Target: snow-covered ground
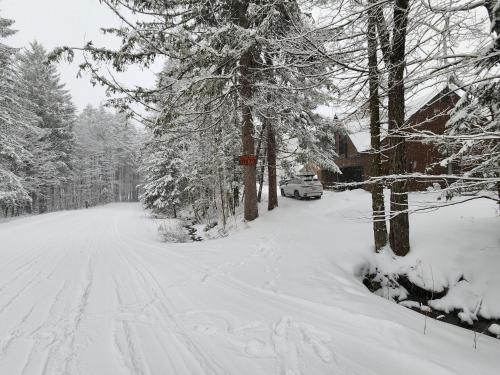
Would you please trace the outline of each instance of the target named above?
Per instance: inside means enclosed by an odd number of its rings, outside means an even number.
[[[500,366],[500,340],[480,335],[473,350],[474,332],[428,318],[424,336],[424,316],[370,293],[356,276],[367,264],[377,261],[371,250],[372,234],[367,218],[370,205],[369,193],[360,191],[327,194],[319,201],[280,200],[280,208],[249,224],[244,224],[228,237],[199,243],[169,244],[160,241],[155,224],[137,204],[114,204],[100,208],[35,216],[0,224],[0,375],[35,374],[136,375],[159,374],[309,375],[332,374],[444,374],[498,374]],[[412,216],[414,253],[404,262],[424,264],[428,259],[443,258],[434,267],[433,273],[436,284],[448,277],[440,267],[447,259],[454,265],[472,262],[466,272],[477,275],[474,255],[483,255],[493,270],[498,270],[500,245],[495,207],[492,202],[474,202],[466,206],[455,206],[432,214]],[[476,291],[489,282],[499,282],[495,280],[475,280]],[[493,298],[488,298],[490,312],[497,308]]]

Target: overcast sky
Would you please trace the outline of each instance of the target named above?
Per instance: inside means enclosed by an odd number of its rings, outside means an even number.
[[[104,5],[100,4],[98,0],[0,0],[0,15],[5,18],[9,18],[15,20],[14,28],[18,30],[17,34],[7,39],[7,44],[17,47],[27,47],[31,41],[36,40],[43,44],[48,51],[58,46],[67,45],[76,47],[83,46],[86,41],[93,40],[98,45],[112,46],[113,42],[109,36],[104,37],[100,32],[100,27],[118,26],[119,22],[112,12]],[[59,66],[61,78],[71,92],[75,104],[80,110],[88,104],[97,105],[105,99],[104,90],[99,87],[93,88],[86,77],[76,78],[78,58],[72,65],[63,62]],[[151,86],[154,81],[153,74],[149,72],[143,72],[138,69],[133,69],[120,77],[121,81],[130,84],[137,84]]]

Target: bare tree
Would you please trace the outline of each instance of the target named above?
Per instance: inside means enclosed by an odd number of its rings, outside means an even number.
[[[370,128],[372,156],[371,175],[374,177],[380,176],[382,172],[380,128],[380,108],[379,85],[379,74],[378,69],[377,46],[378,46],[376,29],[377,21],[377,8],[370,6],[368,13],[368,31],[367,35],[368,43],[369,91],[370,89]],[[386,225],[384,196],[382,183],[376,183],[371,186],[373,218],[373,227],[375,248],[377,252],[387,244],[387,229]],[[370,5],[376,3],[371,0]]]

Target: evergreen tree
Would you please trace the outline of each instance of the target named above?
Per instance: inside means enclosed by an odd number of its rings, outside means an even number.
[[[33,112],[31,102],[26,99],[27,85],[18,74],[15,59],[16,50],[3,43],[3,39],[15,33],[11,28],[13,21],[0,17],[0,206],[5,214],[13,214],[23,210],[31,201],[28,191],[25,186],[25,173],[26,165],[35,159],[30,151],[30,137],[40,135],[35,126],[37,118]]]
[[[185,204],[184,199],[186,195],[187,179],[184,173],[187,170],[185,160],[182,156],[182,144],[170,142],[153,142],[147,146],[153,151],[146,158],[144,167],[145,179],[146,182],[143,187],[144,191],[141,198],[146,207],[160,211],[170,210],[174,217],[177,217],[177,213],[180,207]]]
[[[240,112],[237,121],[241,132],[239,154],[254,155],[256,150],[254,138],[258,112],[265,117],[270,117],[257,107],[268,101],[265,87],[267,83],[265,69],[273,73],[282,72],[283,77],[292,76],[304,66],[299,61],[295,66],[280,44],[293,30],[298,37],[303,31],[302,26],[303,20],[297,1],[280,0],[271,2],[259,0],[246,1],[223,0],[194,2],[190,0],[167,2],[157,0],[149,1],[123,1],[109,0],[105,3],[125,20],[129,10],[141,16],[141,20],[129,20],[120,28],[105,29],[107,33],[119,35],[123,40],[119,49],[97,48],[91,42],[83,48],[94,60],[108,62],[118,71],[122,71],[132,64],[141,64],[147,68],[157,57],[166,57],[167,65],[155,89],[135,88],[125,88],[109,78],[99,74],[88,58],[81,68],[91,72],[94,82],[98,82],[107,87],[110,93],[124,95],[111,101],[117,107],[130,109],[130,104],[139,103],[154,112],[154,134],[164,131],[182,134],[190,124],[198,124],[188,131],[196,131],[235,126],[232,113],[236,110]],[[256,189],[256,165],[243,166],[245,219],[252,220],[258,216]],[[51,57],[56,59],[64,53],[71,59],[74,51],[66,47],[56,50]],[[290,86],[291,79],[287,78],[280,83],[291,93],[295,89]],[[303,119],[311,116],[300,114],[291,110],[290,117]],[[295,45],[291,51],[297,53],[302,50]],[[309,68],[309,77],[314,77],[313,71]],[[279,92],[279,87],[274,84],[274,90]],[[273,65],[279,65],[282,69],[275,69]],[[158,124],[167,127],[163,131]],[[269,125],[274,129],[278,123]],[[224,129],[225,134],[233,133]],[[306,79],[300,88],[305,87]],[[160,14],[162,22],[157,21]],[[310,147],[315,142],[308,142]]]
[[[138,200],[137,188],[140,178],[137,171],[138,152],[142,139],[140,134],[124,115],[111,113],[103,107],[97,108],[87,106],[78,117],[74,128],[76,145],[75,150],[75,156],[76,160],[73,187],[75,197],[74,202],[75,207],[83,207],[86,201],[90,206],[108,203],[114,201],[134,201]]]
[[[73,134],[73,126],[75,118],[75,109],[71,101],[71,96],[62,83],[54,65],[47,64],[47,54],[44,48],[37,42],[33,42],[19,57],[19,68],[22,79],[28,83],[27,98],[33,103],[35,112],[38,117],[37,126],[43,130],[43,136],[34,142],[33,152],[35,156],[30,172],[33,176],[30,186],[32,193],[33,200],[37,202],[38,212],[64,208],[63,196],[66,186],[72,178],[74,141]]]

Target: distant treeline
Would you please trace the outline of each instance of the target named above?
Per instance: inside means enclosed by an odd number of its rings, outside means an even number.
[[[103,108],[86,107],[78,116],[69,93],[61,82],[55,66],[47,64],[47,53],[39,43],[33,42],[28,49],[20,51],[3,43],[4,39],[13,34],[12,21],[0,18],[0,216],[13,216],[28,213],[41,213],[65,209],[73,209],[116,201],[134,201],[138,199],[137,188],[139,181],[137,170],[137,158],[140,136],[138,131],[123,115],[111,113]]]

